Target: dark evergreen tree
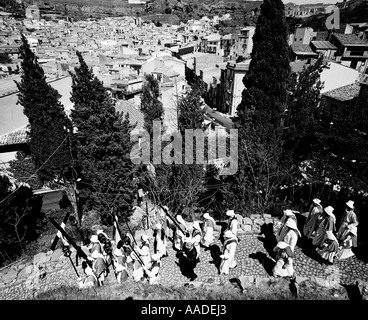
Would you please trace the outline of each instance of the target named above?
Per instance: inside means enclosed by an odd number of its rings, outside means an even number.
[[[32,52],[28,43],[24,35],[21,35],[22,44],[19,50],[22,61],[21,65],[22,69],[21,81],[16,83],[19,91],[18,98],[18,103],[22,105],[24,109],[23,111],[29,121],[30,128],[29,132],[30,142],[30,150],[35,166],[40,169],[36,172],[41,181],[49,181],[63,176],[70,163],[70,153],[67,144],[67,129],[71,127],[71,123],[65,114],[64,109],[59,100],[61,96],[57,91],[48,84],[43,70],[39,65],[37,56]]]
[[[16,159],[9,162],[9,170],[13,175],[15,179],[19,182],[25,182],[29,184],[32,189],[38,189],[42,188],[42,183],[38,177],[33,175],[37,168],[36,168],[31,156],[26,154],[22,151],[18,151],[16,155]]]
[[[131,214],[136,188],[133,180],[135,173],[135,167],[130,158],[130,154],[133,144],[130,140],[131,125],[128,118],[116,112],[111,98],[107,90],[98,78],[93,75],[92,70],[88,68],[81,54],[77,52],[79,64],[72,75],[72,92],[71,101],[75,104],[71,114],[73,123],[77,130],[74,137],[76,141],[78,170],[79,176],[82,180],[79,184],[81,191],[79,198],[84,209],[96,209],[99,213],[103,223],[111,224],[110,208],[117,207],[120,218],[126,218]]]
[[[295,73],[291,74],[289,86],[290,86],[290,97],[287,110],[284,120],[284,143],[285,159],[298,162],[303,160],[309,155],[312,150],[313,146],[316,142],[314,138],[316,129],[319,120],[320,92],[323,87],[323,84],[320,79],[320,75],[323,69],[327,67],[323,62],[323,55],[315,63],[305,68],[298,74]]]
[[[190,142],[185,140],[185,133],[186,129],[190,129],[203,131],[203,124],[205,111],[201,107],[201,98],[198,88],[192,88],[186,95],[182,96],[178,102],[178,129],[183,139],[182,150],[182,164],[174,163],[171,167],[171,176],[169,182],[170,189],[176,196],[173,202],[175,206],[182,208],[182,212],[183,217],[187,217],[194,220],[199,218],[198,213],[201,206],[200,202],[201,196],[204,192],[204,187],[203,182],[205,175],[205,164],[198,164],[197,151],[203,154],[205,162],[205,152],[206,144],[202,146],[196,144],[196,139],[193,139],[193,162],[186,163],[185,148]]]
[[[42,196],[34,196],[30,187],[25,184],[16,185],[9,176],[0,172],[0,235],[1,239],[0,244],[0,267],[6,261],[10,262],[20,256],[25,252],[27,244],[37,238],[42,230],[41,222],[45,216],[41,213],[42,200]]]
[[[279,164],[281,153],[281,123],[282,115],[286,108],[287,98],[287,87],[290,71],[287,38],[287,26],[284,14],[284,6],[281,0],[264,0],[257,23],[253,41],[253,48],[249,70],[243,79],[244,87],[241,104],[237,107],[237,116],[235,120],[235,127],[238,131],[239,142],[238,171],[236,175],[227,179],[229,183],[232,183],[229,194],[235,195],[229,199],[228,205],[242,212],[247,208],[267,209],[274,196],[282,175]]]
[[[141,102],[141,106],[140,110],[144,115],[144,119],[145,123],[144,126],[148,133],[152,136],[152,131],[153,121],[163,121],[164,112],[162,104],[163,103],[159,100],[160,96],[160,90],[158,81],[150,73],[145,76],[145,81],[142,90]]]

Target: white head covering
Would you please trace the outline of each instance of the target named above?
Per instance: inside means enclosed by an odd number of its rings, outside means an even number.
[[[162,229],[162,225],[159,223],[158,222],[155,226],[155,227],[157,230],[161,230]]]
[[[141,237],[141,240],[145,242],[149,242],[149,237],[146,235],[144,233]]]
[[[227,210],[226,215],[232,217],[235,215],[235,214],[234,210]]]
[[[114,255],[117,256],[123,256],[123,254],[121,250],[119,249],[115,249],[114,251]]]
[[[346,207],[347,206],[352,209],[354,209],[354,201],[350,200],[346,203]]]
[[[95,250],[91,255],[91,257],[95,259],[100,258],[104,258],[104,256],[102,254]]]
[[[88,275],[92,275],[93,274],[93,270],[91,268],[91,266],[90,268],[87,264],[87,266],[84,271],[86,271],[84,272]]]
[[[329,207],[324,208],[324,210],[328,215],[333,216],[335,216],[333,214],[334,208],[331,206],[327,206]]]
[[[210,213],[204,213],[203,218],[206,219],[210,219],[211,218],[209,214]]]
[[[297,226],[296,222],[292,219],[288,219],[286,223],[286,226],[296,231],[297,231],[297,232],[299,235],[300,237],[301,235],[297,227]]]
[[[284,211],[284,215],[289,216],[294,216],[294,213],[291,211],[293,210],[287,209],[285,210]]]
[[[320,205],[321,201],[320,199],[316,198],[315,198],[311,201],[314,201],[312,202],[318,205]]]
[[[200,226],[198,221],[194,221],[193,224],[193,228],[199,230],[201,230]]]
[[[98,236],[96,235],[92,235],[90,239],[91,242],[95,243],[99,243],[98,238]]]
[[[157,261],[160,259],[160,255],[158,254],[152,254],[151,256],[152,260]]]

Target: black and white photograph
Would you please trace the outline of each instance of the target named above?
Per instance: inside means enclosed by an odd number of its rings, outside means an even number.
[[[250,301],[264,312],[286,308],[298,302],[335,301],[333,309],[339,310],[338,301],[368,300],[368,0],[201,0],[0,0],[0,301],[86,301],[92,317],[98,301],[124,301],[122,305],[114,305],[133,319],[211,317],[218,319],[233,318],[251,307]],[[312,303],[303,307],[308,314],[318,314]]]

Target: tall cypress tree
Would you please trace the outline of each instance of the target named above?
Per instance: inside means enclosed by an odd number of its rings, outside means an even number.
[[[19,91],[17,103],[22,104],[24,113],[27,117],[30,125],[29,135],[30,139],[30,150],[35,166],[38,168],[42,167],[37,173],[41,181],[49,181],[63,176],[65,170],[70,166],[70,154],[67,143],[67,128],[71,128],[71,123],[66,115],[63,107],[59,100],[61,96],[51,85],[46,82],[46,77],[43,70],[39,65],[37,56],[32,52],[25,36],[21,34],[22,44],[20,48],[21,65],[22,69],[21,81],[16,83]]]
[[[141,106],[141,111],[144,115],[144,122],[145,120],[144,126],[150,135],[152,135],[152,131],[153,121],[159,121],[163,120],[164,111],[163,109],[162,102],[159,100],[160,94],[159,84],[152,74],[146,74],[145,77],[145,81],[142,89]]]
[[[253,41],[253,48],[249,70],[243,79],[244,87],[241,104],[237,107],[237,117],[235,121],[235,128],[238,129],[239,144],[238,171],[236,175],[227,179],[232,183],[230,190],[234,196],[229,199],[228,206],[232,206],[241,212],[247,207],[261,209],[267,207],[273,196],[280,172],[278,164],[281,154],[281,119],[287,103],[287,87],[290,71],[287,38],[287,26],[284,14],[284,6],[281,0],[264,0],[257,23]]]
[[[135,165],[131,162],[130,153],[133,144],[130,140],[131,127],[128,118],[116,112],[111,98],[103,84],[93,74],[86,64],[81,54],[77,52],[79,65],[72,74],[72,92],[71,101],[75,104],[71,114],[73,124],[78,129],[74,137],[76,141],[78,167],[82,181],[79,186],[82,188],[80,196],[85,209],[97,209],[103,223],[110,223],[109,208],[118,207],[118,215],[122,218],[128,217],[131,213],[136,188],[133,180],[135,172]]]

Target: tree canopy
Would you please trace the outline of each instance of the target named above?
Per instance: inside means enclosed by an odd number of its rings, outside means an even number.
[[[132,127],[129,123],[129,118],[115,111],[113,102],[107,90],[84,61],[81,53],[77,52],[79,66],[75,68],[75,72],[71,73],[72,79],[72,92],[71,101],[75,104],[71,114],[73,124],[77,130],[74,136],[77,153],[77,170],[81,181],[77,184],[81,191],[79,198],[84,209],[96,209],[104,223],[111,223],[110,209],[114,207],[118,209],[118,215],[123,219],[130,215],[134,200],[136,189],[134,181],[135,167],[130,158],[130,152],[133,144],[130,140],[130,134]]]
[[[27,116],[29,123],[29,142],[31,155],[35,165],[38,169],[37,174],[41,181],[51,181],[57,178],[63,177],[70,164],[70,154],[68,146],[66,142],[67,138],[67,129],[71,127],[71,123],[66,115],[63,107],[59,100],[61,96],[51,85],[47,83],[45,74],[38,62],[38,58],[31,50],[27,40],[23,34],[21,35],[22,43],[20,47],[21,68],[22,67],[21,81],[16,83],[19,91],[17,103],[22,105],[24,114]]]

